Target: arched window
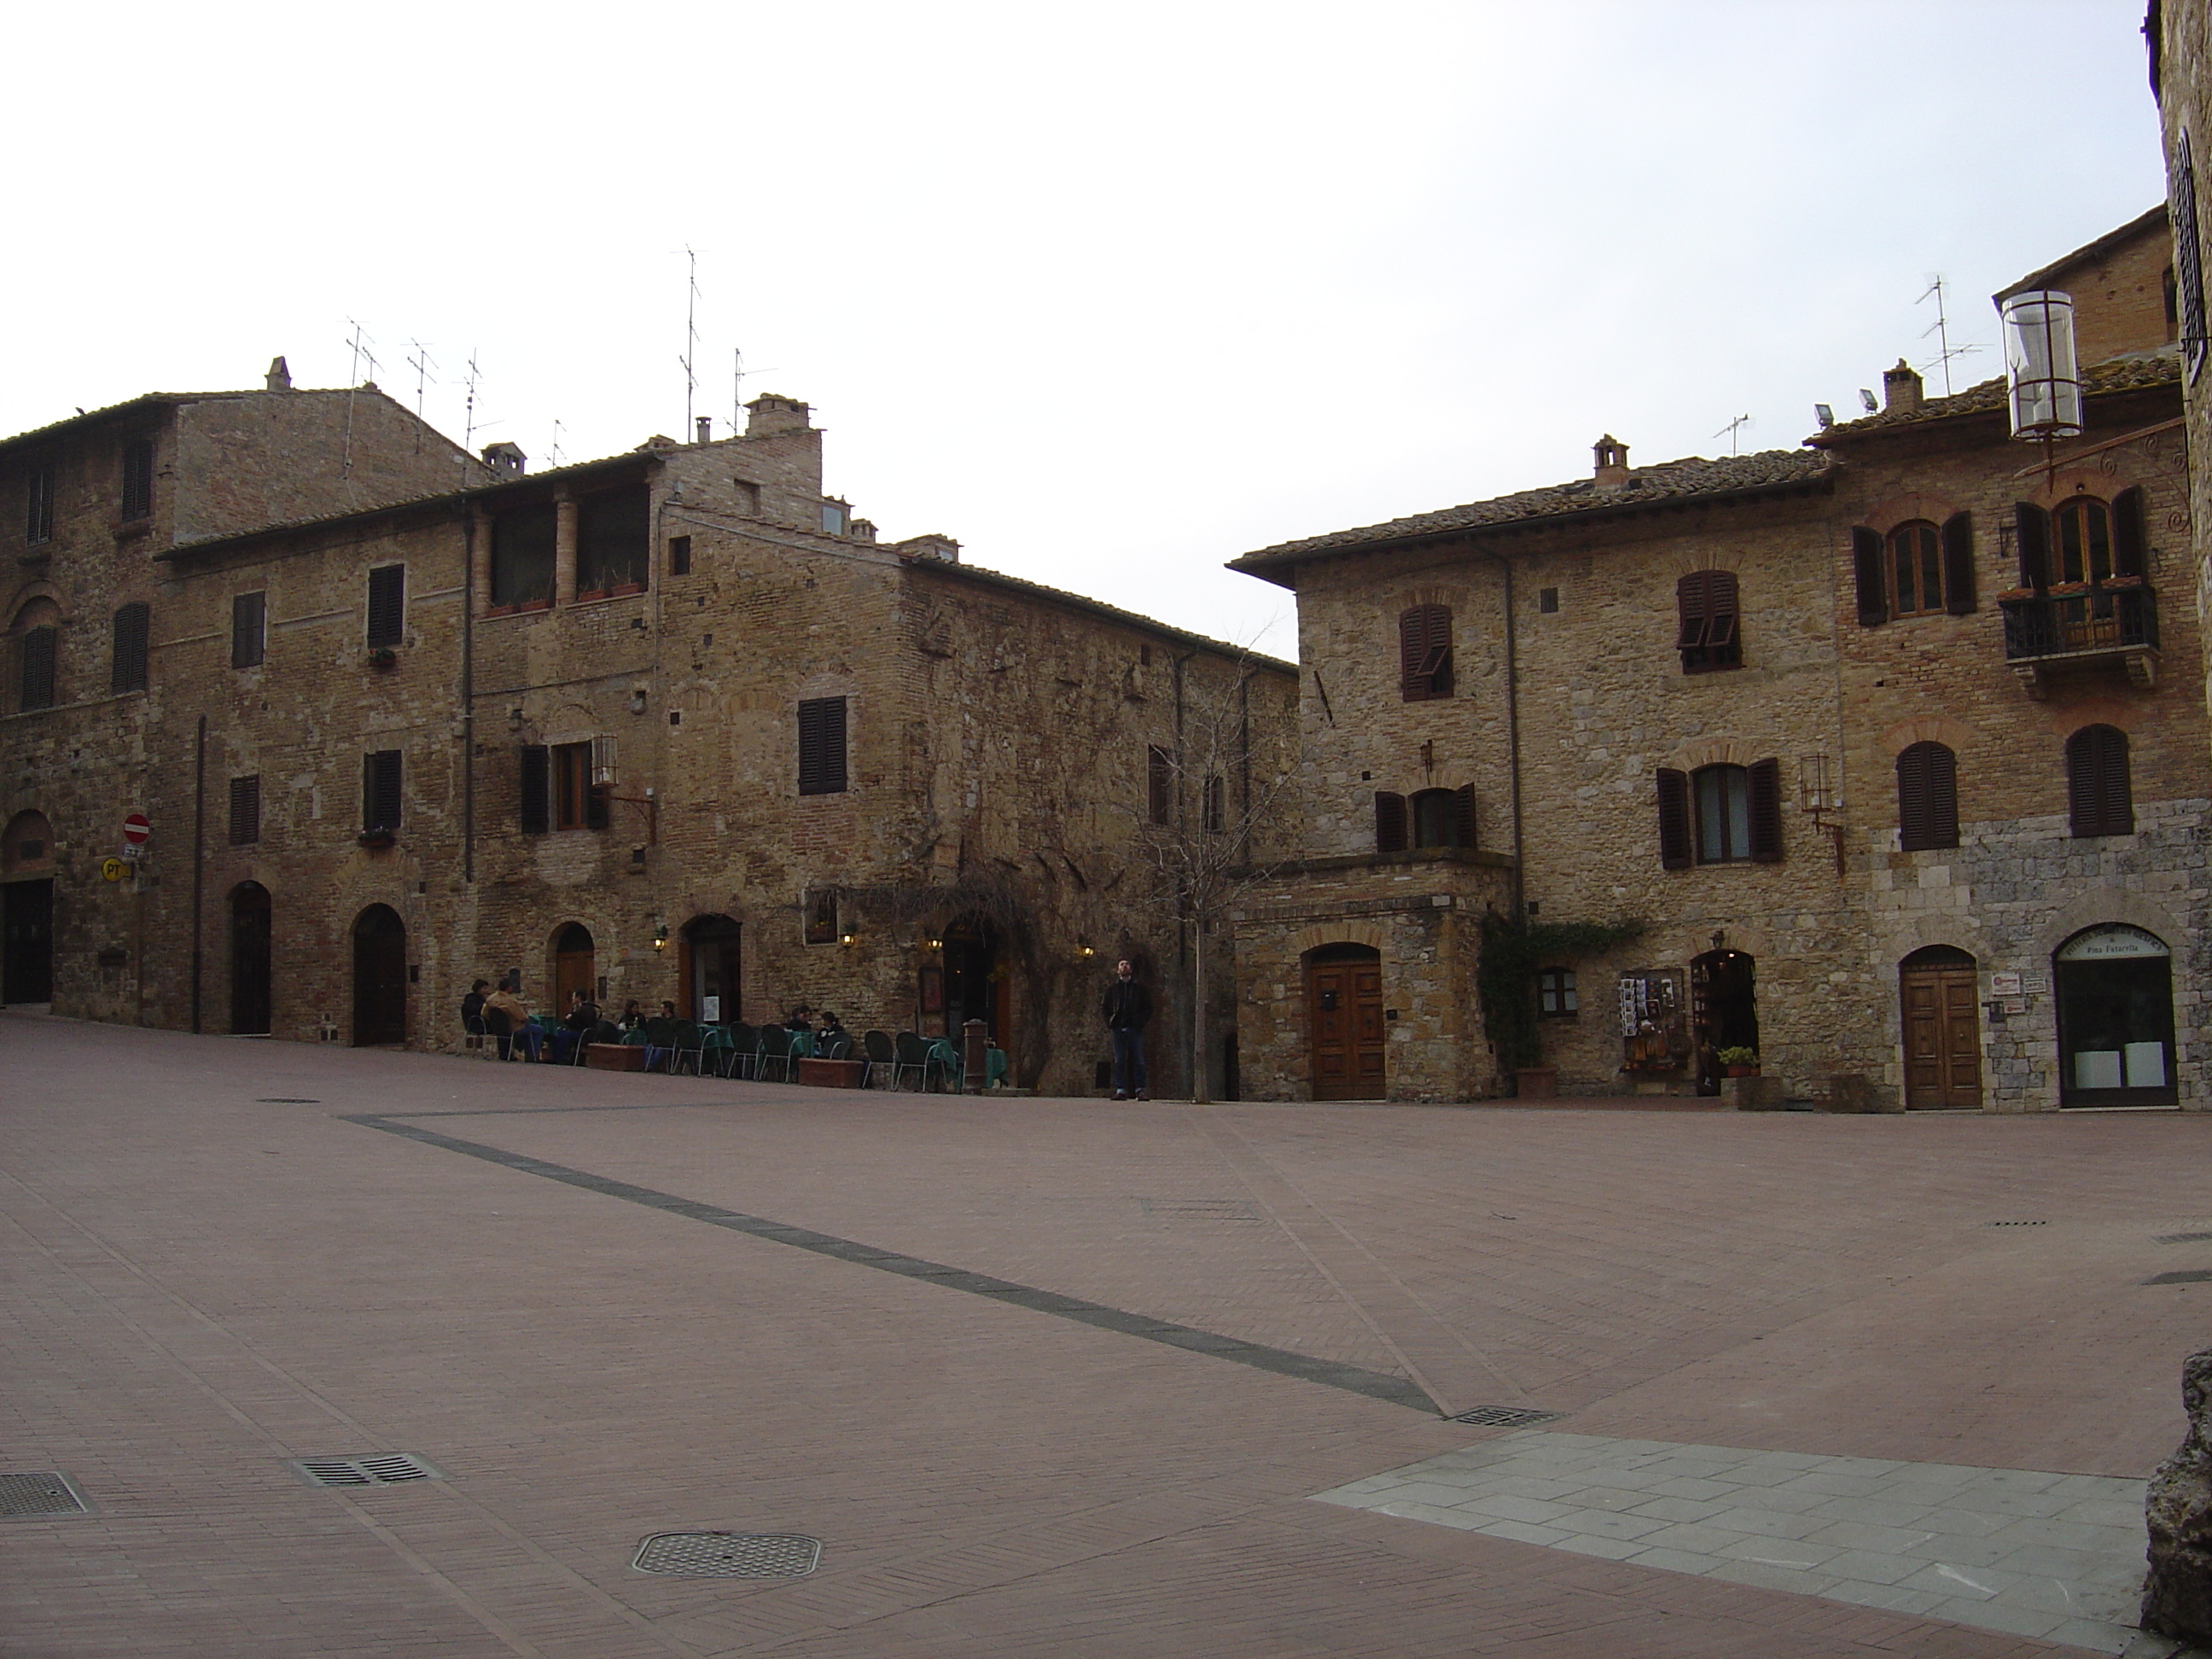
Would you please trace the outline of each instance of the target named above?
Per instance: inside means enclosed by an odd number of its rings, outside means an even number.
[[[1886,572],[1890,587],[1892,614],[1899,617],[1942,609],[1942,579],[1941,538],[1936,526],[1925,520],[1915,520],[1899,526],[1888,537],[1888,556]]]
[[[1769,757],[1746,766],[1723,763],[1708,766],[1690,773],[1663,768],[1656,775],[1662,864],[1667,869],[1735,862],[1776,863],[1783,859],[1779,762]]]
[[[1401,611],[1399,620],[1402,701],[1444,699],[1451,695],[1453,684],[1451,613],[1447,606],[1425,604]]]
[[[1426,789],[1412,795],[1409,803],[1413,846],[1417,848],[1475,846],[1474,801],[1472,785],[1457,790],[1441,788]]]
[[[2127,735],[2114,726],[2100,724],[2082,727],[2068,738],[2066,750],[2069,791],[2070,832],[2075,837],[2130,835],[2134,830]]]
[[[148,647],[150,612],[145,602],[133,602],[119,607],[112,618],[112,644],[111,673],[111,690],[118,693],[147,690],[149,679]]]
[[[1925,741],[1912,744],[1899,755],[1896,763],[1900,847],[1905,851],[1954,848],[1959,845],[1954,751],[1937,742]]]
[[[2085,495],[2074,497],[2059,507],[2052,515],[2057,580],[2068,582],[2105,580],[2113,574],[2111,514],[2103,501]]]
[[[1686,674],[1741,666],[1741,657],[1737,578],[1732,571],[1705,570],[1687,574],[1678,580],[1678,648]]]

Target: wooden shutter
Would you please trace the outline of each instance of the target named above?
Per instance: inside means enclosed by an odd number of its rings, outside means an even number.
[[[2143,493],[2138,486],[2121,492],[2112,501],[2113,542],[2113,574],[2117,576],[2141,576],[2146,573],[2147,559]]]
[[[1856,526],[1851,531],[1858,624],[1863,627],[1875,627],[1887,622],[1888,617],[1882,538],[1870,527]]]
[[[1911,744],[1899,756],[1896,764],[1899,803],[1899,846],[1905,851],[1954,848],[1959,844],[1954,754],[1947,746],[1932,741]]]
[[[1457,813],[1456,817],[1457,839],[1455,844],[1470,849],[1477,847],[1477,815],[1474,787],[1470,783],[1455,791]]]
[[[401,751],[395,750],[372,752],[364,757],[363,792],[363,830],[397,830],[401,822],[402,790]]]
[[[848,787],[846,699],[842,696],[801,701],[798,709],[799,757],[799,793],[803,795],[844,792]]]
[[[56,684],[57,629],[48,624],[30,629],[21,635],[20,647],[20,708],[27,711],[51,708],[55,702]]]
[[[2127,739],[2124,733],[2110,726],[2093,725],[2075,732],[2067,743],[2071,834],[2077,837],[2127,835],[2134,832]]]
[[[544,834],[550,828],[550,753],[545,745],[523,745],[520,751],[520,831],[525,835]]]
[[[143,602],[132,602],[117,610],[113,619],[111,690],[120,693],[145,690],[148,684],[148,643],[150,608]]]
[[[55,473],[50,466],[33,470],[29,476],[27,504],[26,539],[32,544],[43,544],[52,538]]]
[[[264,655],[265,624],[265,592],[258,592],[234,595],[233,604],[232,666],[241,669],[262,665]]]
[[[1660,853],[1662,867],[1668,870],[1688,869],[1694,860],[1691,820],[1689,778],[1684,771],[1662,768],[1656,774]]]
[[[228,839],[232,845],[245,845],[258,842],[260,823],[259,778],[256,775],[229,780]]]
[[[405,566],[394,564],[374,568],[368,572],[367,647],[372,649],[396,647],[403,643],[404,627]]]
[[[1171,823],[1173,812],[1172,763],[1168,750],[1156,745],[1149,745],[1146,753],[1146,789],[1148,820],[1152,824],[1164,826]]]
[[[1449,609],[1438,605],[1413,606],[1400,614],[1401,696],[1403,701],[1431,700],[1449,696],[1451,690],[1451,627]]]
[[[2021,586],[2039,592],[2047,587],[2050,581],[2051,534],[2050,514],[2038,506],[2025,501],[2014,503],[2015,529]]]
[[[151,439],[142,439],[131,441],[125,449],[121,518],[126,521],[146,518],[152,511],[154,460],[154,444]]]
[[[1784,848],[1781,805],[1781,781],[1778,759],[1769,758],[1757,761],[1748,768],[1748,780],[1751,861],[1769,864],[1782,862]]]
[[[586,829],[603,831],[611,826],[610,788],[603,788],[593,781],[588,755],[584,780],[584,823]]]
[[[1403,794],[1390,792],[1376,791],[1374,799],[1376,852],[1391,853],[1407,850],[1409,844],[1407,799]]]
[[[1950,517],[1942,526],[1942,563],[1946,611],[1957,617],[1973,613],[1977,607],[1976,574],[1972,525],[1970,513],[1961,512]]]
[[[2193,164],[2188,132],[2185,129],[2179,135],[2169,192],[2176,259],[2176,280],[2180,313],[2180,335],[2185,358],[2192,378],[2197,373],[2207,349],[2207,334]]]

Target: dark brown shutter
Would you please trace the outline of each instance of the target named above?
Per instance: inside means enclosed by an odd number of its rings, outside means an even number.
[[[2076,837],[2128,835],[2134,831],[2127,739],[2124,732],[2108,725],[2092,725],[2073,733],[2067,743],[2071,832]]]
[[[265,635],[265,592],[258,592],[234,595],[233,604],[232,666],[241,669],[259,665],[264,662]]]
[[[798,708],[799,757],[799,793],[803,795],[845,792],[848,786],[846,698],[842,696],[801,701]]]
[[[1437,605],[1407,608],[1399,617],[1402,701],[1430,700],[1449,696],[1451,690],[1451,629],[1449,609]]]
[[[2039,592],[2049,586],[2051,539],[2050,514],[2038,506],[2025,501],[2015,503],[2014,513],[2021,586]]]
[[[1954,754],[1947,746],[1932,741],[1911,744],[1899,756],[1896,764],[1900,848],[1906,851],[1954,848],[1959,844]]]
[[[121,516],[124,520],[134,520],[149,516],[152,507],[155,443],[149,439],[140,439],[129,443],[125,448]]]
[[[1952,615],[1970,615],[1977,609],[1977,595],[1973,532],[1971,514],[1963,511],[1949,518],[1941,528],[1946,610]]]
[[[1455,791],[1457,810],[1456,817],[1457,841],[1455,844],[1467,848],[1477,847],[1477,813],[1474,787],[1470,783]]]
[[[372,568],[368,574],[367,647],[373,649],[397,647],[404,641],[405,573],[404,565],[392,564]]]
[[[1692,651],[1706,644],[1711,611],[1708,586],[1709,572],[1701,571],[1687,574],[1678,580],[1678,650]]]
[[[550,822],[550,752],[545,745],[523,745],[520,751],[520,830],[526,836],[548,832]]]
[[[2119,493],[2112,502],[2113,536],[2113,574],[2135,577],[2145,574],[2147,564],[2144,503],[2142,490],[2138,486]]]
[[[401,823],[402,787],[401,750],[392,750],[372,752],[364,756],[363,791],[363,830],[395,831]]]
[[[1158,745],[1150,745],[1146,751],[1146,799],[1148,820],[1152,824],[1164,826],[1170,823],[1173,816],[1172,762],[1168,750]]]
[[[113,620],[111,690],[120,693],[145,690],[148,684],[148,641],[150,608],[143,602],[132,602],[117,610]]]
[[[1656,772],[1656,792],[1661,861],[1663,868],[1672,870],[1690,868],[1692,863],[1692,842],[1691,823],[1689,779],[1683,771],[1662,768]]]
[[[22,635],[20,646],[20,708],[26,711],[52,708],[56,694],[57,629],[49,624],[32,628]]]
[[[1751,861],[1770,865],[1782,861],[1784,850],[1782,822],[1780,769],[1778,760],[1770,758],[1754,762],[1748,769],[1748,780]]]
[[[1956,757],[1947,745],[1932,743],[1928,744],[1927,818],[1930,848],[1955,848],[1960,845],[1956,782]]]
[[[229,780],[228,839],[232,845],[245,845],[258,842],[260,823],[259,777],[256,775]]]
[[[611,819],[610,788],[599,786],[593,781],[589,745],[585,745],[585,752],[581,758],[585,772],[582,781],[584,797],[584,822],[586,830],[603,830],[610,828]]]
[[[1861,627],[1879,626],[1888,619],[1882,539],[1878,532],[1864,526],[1851,530],[1858,623]]]
[[[1407,850],[1408,844],[1407,809],[1406,797],[1397,793],[1376,791],[1374,799],[1376,852],[1391,853]]]

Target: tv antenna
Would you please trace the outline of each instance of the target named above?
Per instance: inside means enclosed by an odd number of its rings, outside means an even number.
[[[688,261],[687,346],[679,361],[685,372],[686,382],[686,414],[683,430],[688,436],[694,429],[694,406],[697,383],[695,368],[698,343],[696,319],[696,302],[699,294],[696,278],[696,253],[687,244],[684,251]]]
[[[1753,423],[1753,418],[1747,413],[1735,417],[1717,432],[1709,435],[1717,438],[1724,434],[1730,438],[1732,456],[1739,453],[1739,438],[1741,428]]]
[[[417,373],[417,425],[415,440],[416,453],[420,454],[422,445],[422,436],[424,422],[424,409],[427,382],[434,378],[428,372],[434,362],[426,348],[419,340],[411,340],[408,343],[413,347],[416,355],[406,361]]]
[[[360,368],[364,357],[368,362],[372,380],[378,368],[372,341],[358,320],[348,318],[353,331],[349,340],[352,359],[349,369],[345,424],[342,448],[341,477],[350,477],[350,450],[354,423],[356,397],[361,380]]]
[[[775,368],[763,371],[745,369],[742,349],[733,349],[733,406],[732,429],[733,434],[743,432],[745,426],[741,382],[750,374],[781,372]]]
[[[1971,343],[1954,348],[1950,346],[1948,340],[1947,279],[1939,273],[1930,276],[1927,289],[1915,303],[1923,303],[1932,296],[1936,301],[1937,316],[1936,322],[1923,332],[1923,339],[1934,333],[1938,338],[1939,350],[1936,363],[1941,367],[1944,386],[1944,395],[1948,398],[1953,395],[1950,364],[1953,358],[1969,355],[1982,349],[1980,346]]]
[[[465,381],[466,391],[465,407],[465,449],[473,453],[473,439],[477,426],[475,410],[477,388],[481,376],[473,348],[466,365]]]
[[[553,434],[549,460],[550,466],[556,469],[561,465],[562,454],[562,436],[565,428],[562,422],[556,416],[553,421]]]

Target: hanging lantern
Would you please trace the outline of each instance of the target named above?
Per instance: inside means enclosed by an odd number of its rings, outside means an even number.
[[[2014,295],[2004,302],[2002,313],[2010,393],[2012,434],[2016,439],[2046,441],[2077,436],[2082,432],[2081,386],[2077,368],[2071,295],[2057,291],[2033,290]]]

